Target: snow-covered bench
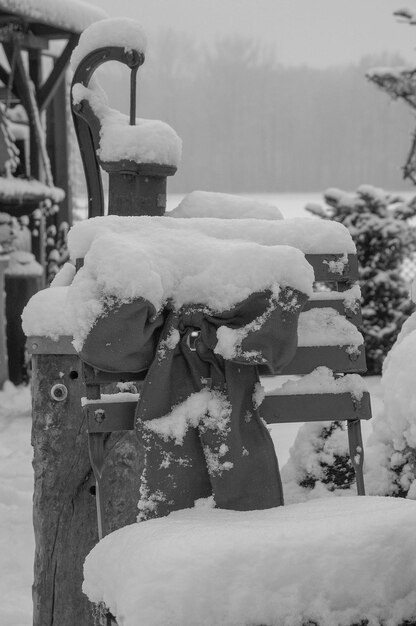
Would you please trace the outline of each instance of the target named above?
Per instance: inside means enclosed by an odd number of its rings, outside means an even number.
[[[120,235],[127,230],[131,233],[142,229],[159,229],[162,225],[174,232],[198,230],[221,239],[247,239],[267,245],[288,244],[302,250],[314,270],[315,278],[321,289],[312,293],[299,318],[298,347],[294,357],[268,387],[276,387],[263,398],[259,397],[261,415],[269,423],[347,420],[351,459],[356,473],[358,494],[364,495],[363,468],[363,450],[360,420],[371,418],[370,399],[359,373],[365,371],[365,358],[361,335],[355,326],[360,323],[360,293],[357,283],[357,263],[351,238],[345,228],[336,223],[315,221],[307,218],[277,221],[197,219],[145,218],[119,218],[114,216],[82,223],[73,230],[73,254],[83,258],[95,240],[107,241],[106,237]],[[99,396],[99,386],[106,383],[138,379],[133,372],[107,372],[86,366],[84,370],[88,399],[85,408],[90,435],[94,440],[93,462],[99,482],[104,460],[103,450],[98,443],[109,432],[134,428],[137,396]],[[322,284],[330,285],[331,291],[322,291]],[[267,368],[260,365],[263,375],[268,376]],[[108,249],[108,243],[101,243],[103,249]],[[228,349],[224,338],[223,352]]]
[[[203,247],[206,237],[227,242],[231,259],[238,249],[233,249],[234,240],[255,242],[263,251],[267,247],[276,254],[281,246],[285,254],[293,249],[282,245],[287,244],[303,251],[320,289],[312,293],[300,316],[298,331],[298,346],[294,358],[282,368],[285,383],[263,398],[260,391],[258,398],[261,414],[268,423],[303,421],[347,420],[351,457],[357,476],[358,493],[364,494],[362,471],[363,453],[359,420],[371,417],[369,397],[357,372],[366,370],[361,336],[355,327],[360,321],[359,289],[355,283],[358,277],[353,244],[345,228],[336,223],[315,221],[307,218],[275,221],[162,218],[123,218],[112,216],[82,222],[74,228],[70,237],[71,252],[83,269],[72,283],[72,302],[66,311],[71,321],[77,348],[83,350],[95,321],[104,311],[98,291],[112,295],[152,289],[149,285],[134,286],[149,276],[150,267],[144,267],[147,257],[138,253],[146,241],[148,252],[159,242],[161,258],[165,256],[166,281],[178,288],[172,265],[177,252],[167,251],[166,244],[174,249],[182,241],[193,250],[198,266],[197,249]],[[303,548],[309,563],[314,553],[316,562],[313,568],[294,567],[292,584],[297,584],[302,597],[306,579],[318,580],[325,560],[331,559],[321,544],[332,540],[335,527],[338,541],[340,517],[377,520],[379,515],[407,515],[411,512],[395,504],[391,512],[386,504],[352,499],[344,505],[321,504],[290,507],[289,517],[276,509],[254,513],[217,513],[205,510],[177,513],[165,521],[149,520],[143,530],[130,527],[112,534],[93,551],[86,561],[84,590],[93,601],[106,605],[127,624],[134,626],[134,615],[141,614],[149,626],[164,624],[170,611],[174,611],[173,624],[202,623],[243,623],[249,614],[251,623],[264,623],[295,611],[295,606],[268,601],[264,580],[257,587],[258,609],[248,613],[240,599],[252,585],[253,575],[248,575],[240,582],[239,605],[232,609],[234,571],[224,570],[222,554],[228,563],[236,558],[232,548],[223,550],[231,535],[242,540],[238,542],[241,565],[250,561],[252,572],[267,571],[279,600],[285,597],[282,578],[285,568],[278,565],[279,555],[293,562],[301,546],[286,550],[278,536],[289,531],[298,515],[296,542],[304,536]],[[114,344],[122,335],[121,344],[134,343],[134,337],[124,337],[128,329],[121,324],[108,335],[101,368],[96,364],[84,366],[87,399],[84,406],[89,432],[91,461],[96,476],[98,497],[105,460],[104,439],[108,432],[134,429],[138,395],[130,393],[101,395],[101,386],[112,382],[135,381],[142,376],[135,371],[117,371],[118,359]],[[344,607],[330,587],[322,582],[316,584],[317,601],[304,599],[300,616],[318,619],[321,625],[333,623],[334,612],[343,619],[383,612],[385,601],[370,607],[361,591],[362,584],[356,585],[351,606]],[[165,583],[155,584],[155,579],[162,571],[174,573],[177,552],[172,556],[167,548],[172,541],[184,555],[183,576],[178,584],[179,591],[168,596],[167,609],[157,608],[156,600],[135,604],[134,597],[143,598],[142,585],[166,596]],[[188,573],[189,559],[185,548],[189,540],[188,532],[182,546],[183,527],[195,529],[192,544],[198,558],[198,569],[208,589],[206,600],[198,601],[185,616],[181,608],[194,594]],[[301,256],[290,254],[279,261],[298,264],[287,273],[259,264],[265,275],[278,271],[280,281],[286,280],[307,292],[310,273]],[[148,542],[158,545],[159,530],[167,539],[165,557],[156,563],[146,583],[147,573],[140,564]],[[220,353],[226,358],[235,354],[236,335],[217,334]],[[217,259],[207,269],[205,279],[210,280],[226,260],[219,255],[226,249],[219,246]],[[359,564],[362,581],[367,583],[374,568],[363,556]],[[100,534],[106,534],[103,504],[98,510]],[[212,527],[219,544],[202,547]],[[383,541],[391,523],[387,521],[373,543]],[[115,584],[118,579],[130,580],[139,593],[133,594],[128,586]],[[328,521],[323,531],[313,537],[308,531],[322,526],[321,515]],[[262,540],[262,536],[270,551],[267,564],[262,559]],[[368,538],[354,547],[352,558],[356,560]],[[203,277],[197,273],[191,289],[198,291]],[[219,595],[214,580],[220,580],[227,593]],[[349,552],[342,539],[336,550]],[[214,611],[212,601],[214,596],[222,598]],[[330,568],[331,576],[338,576],[343,567],[337,571]],[[107,614],[108,623],[116,623],[111,614]],[[331,291],[322,291],[323,284],[330,285]],[[210,603],[203,618],[204,602]],[[207,549],[210,554],[209,563],[204,560]],[[336,378],[332,372],[347,374]],[[154,258],[151,267],[157,273]],[[302,376],[293,381],[293,374]],[[333,564],[338,562],[334,551]]]
[[[115,300],[130,302],[144,296],[153,302],[155,310],[159,310],[168,293],[177,300],[191,296],[198,303],[208,290],[214,299],[239,299],[238,290],[250,283],[263,289],[274,281],[292,286],[310,296],[299,317],[298,344],[294,357],[284,365],[280,373],[285,379],[274,379],[277,388],[264,397],[260,388],[256,392],[260,413],[268,423],[338,420],[347,420],[352,460],[357,476],[358,492],[364,494],[362,471],[363,453],[359,421],[371,417],[369,397],[357,372],[365,371],[365,360],[361,337],[356,328],[360,319],[355,250],[347,230],[339,224],[306,218],[286,220],[223,220],[212,218],[131,217],[107,216],[78,223],[70,232],[69,243],[72,257],[80,268],[77,274],[67,265],[51,289],[37,294],[26,313],[27,333],[40,335],[49,333],[59,319],[59,333],[73,336],[75,346],[87,361],[92,354],[88,342],[98,319],[111,321],[100,336],[100,360],[84,366],[86,393],[84,407],[87,423],[91,461],[97,483],[97,500],[100,536],[106,535],[109,519],[105,521],[101,480],[106,458],[105,439],[110,432],[134,429],[138,395],[133,393],[101,394],[102,386],[109,383],[135,381],[138,391],[153,358],[157,361],[163,351],[146,353],[143,371],[120,369],[120,346],[124,360],[126,346],[134,355],[136,338],[127,315],[114,325],[108,314]],[[88,562],[92,577],[87,575],[86,590],[93,600],[104,600],[117,615],[119,600],[107,594],[109,578],[101,579],[104,591],[97,592],[97,570],[115,549],[109,543],[106,558],[102,547]],[[238,331],[228,329],[217,334],[218,352],[226,359],[235,357],[239,341]],[[180,437],[173,421],[169,427],[175,437]],[[319,285],[320,291],[310,291],[314,279]],[[189,336],[189,348],[200,339]],[[236,282],[238,295],[228,295]],[[323,282],[331,287],[331,291],[322,291]],[[268,524],[259,512],[259,524]],[[346,374],[336,378],[332,372]],[[280,543],[276,540],[275,547],[278,553]]]

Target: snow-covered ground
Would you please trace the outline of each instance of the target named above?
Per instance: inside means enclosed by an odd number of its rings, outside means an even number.
[[[10,383],[6,383],[4,390],[0,392],[0,575],[0,626],[30,626],[32,619],[31,593],[34,547],[32,524],[32,500],[33,478],[31,462],[32,452],[30,441],[31,422],[30,395],[28,387],[15,387]],[[300,424],[295,424],[273,425],[272,432],[281,467],[288,461],[290,447],[293,443]],[[374,416],[379,413],[382,405],[380,395],[379,378],[370,376],[367,380],[371,394]],[[364,439],[368,434],[372,425],[363,423]]]
[[[32,610],[31,589],[33,573],[34,542],[31,511],[33,487],[32,458],[32,450],[30,442],[31,424],[30,392],[28,387],[15,387],[10,383],[6,383],[0,394],[0,564],[0,625],[5,626],[29,626],[32,622]]]

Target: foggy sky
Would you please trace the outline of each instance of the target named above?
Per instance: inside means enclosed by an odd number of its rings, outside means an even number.
[[[104,9],[111,16],[122,16],[136,18],[145,28],[150,38],[159,31],[169,29],[190,35],[205,42],[227,35],[247,36],[275,47],[279,61],[286,64],[306,64],[319,67],[355,62],[365,55],[379,54],[383,52],[398,52],[408,61],[415,61],[416,28],[398,22],[392,15],[393,11],[405,5],[416,11],[416,0],[354,0],[87,0],[92,4]]]

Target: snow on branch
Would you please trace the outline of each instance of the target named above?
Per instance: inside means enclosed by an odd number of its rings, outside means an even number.
[[[399,21],[406,22],[412,25],[416,24],[416,12],[411,10],[407,8],[402,8],[395,11],[394,11],[393,15],[394,15],[402,20]]]
[[[394,99],[401,98],[405,100],[411,107],[416,108],[416,67],[396,67],[394,68],[373,68],[366,73],[366,77],[372,82],[385,91]]]

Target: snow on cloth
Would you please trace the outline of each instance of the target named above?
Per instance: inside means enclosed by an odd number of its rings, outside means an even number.
[[[86,2],[78,0],[0,0],[0,9],[5,12],[10,12],[31,20],[59,28],[79,33],[89,26],[93,22],[107,17],[106,12]]]
[[[85,561],[83,590],[93,602],[104,602],[124,626],[137,626],[144,623],[148,626],[249,626],[257,624],[301,626],[309,621],[324,626],[346,626],[366,620],[370,626],[382,623],[393,626],[416,617],[416,535],[414,531],[416,502],[374,497],[348,497],[320,500],[262,511],[236,512],[200,507],[176,512],[167,517],[128,526],[107,536],[92,551]]]
[[[48,290],[32,298],[24,312],[24,330],[27,335],[56,336],[61,332],[64,318],[67,334],[75,334],[80,347],[94,322],[105,311],[105,299],[114,297],[125,303],[141,296],[151,301],[158,311],[168,298],[173,298],[177,307],[184,303],[198,302],[219,310],[229,308],[252,292],[269,287],[276,282],[283,286],[290,285],[309,296],[312,292],[313,271],[300,252],[292,248],[274,245],[273,239],[267,233],[277,222],[249,220],[186,219],[106,216],[77,223],[69,233],[69,248],[73,259],[86,256],[85,267],[76,275],[67,304],[60,298],[65,310],[54,322],[48,306],[56,310],[57,305],[51,302],[57,294]],[[48,320],[49,327],[43,321],[42,308]],[[235,225],[236,229],[221,228],[228,225]],[[221,236],[227,234],[227,243]]]
[[[168,216],[184,218],[195,217],[207,217],[231,219],[237,218],[241,219],[268,219],[272,220],[284,218],[278,208],[270,204],[230,194],[200,191],[195,191],[186,195],[175,209],[170,212]]]
[[[305,295],[288,286],[251,293],[227,310],[212,311],[205,305],[189,303],[176,308],[171,301],[159,314],[150,302],[143,299],[109,309],[92,327],[80,351],[81,358],[92,366],[111,371],[137,371],[148,369],[136,412],[136,426],[146,450],[145,466],[139,503],[140,519],[164,515],[174,510],[190,506],[196,499],[213,494],[218,507],[239,510],[262,509],[282,504],[282,493],[278,466],[269,432],[263,423],[255,399],[255,390],[259,383],[257,364],[266,364],[275,374],[294,356],[297,340],[296,331],[299,312],[306,299]],[[219,331],[224,328],[240,330],[238,345],[232,353],[221,356],[216,349]]]
[[[312,292],[313,271],[300,251],[287,246],[264,246],[250,241],[230,240],[224,241],[196,231],[172,228],[160,218],[138,219],[141,227],[134,230],[100,234],[93,240],[84,260],[84,266],[76,275],[70,289],[69,307],[73,309],[76,326],[74,330],[75,347],[79,348],[98,317],[103,314],[111,299],[126,303],[140,297],[150,302],[157,312],[170,300],[175,309],[195,303],[207,306],[211,311],[224,311],[247,298],[250,294],[270,288],[274,285],[289,286],[308,295]],[[74,227],[71,232],[82,232],[82,228]],[[75,238],[71,236],[70,248]]]
[[[355,253],[356,249],[348,230],[341,223],[308,218],[294,218],[282,220],[244,219],[227,220],[211,218],[171,218],[167,216],[159,217],[124,217],[113,215],[109,216],[97,217],[77,223],[69,232],[68,243],[72,260],[84,257],[95,238],[106,233],[131,233],[140,232],[145,228],[155,236],[162,229],[199,232],[220,239],[240,239],[266,245],[287,245],[300,249],[304,254],[315,253]]]
[[[109,107],[103,98],[102,93],[78,83],[73,86],[72,92],[74,104],[87,100],[100,123],[100,143],[96,153],[102,162],[112,162],[125,159],[145,164],[156,164],[177,167],[181,161],[182,141],[173,129],[167,124],[161,121],[137,118],[134,125],[130,125],[129,117]]]
[[[120,17],[112,18],[102,19],[93,23],[82,33],[77,46],[73,51],[70,63],[72,70],[75,71],[78,65],[83,58],[96,49],[109,46],[122,47],[125,51],[134,50],[143,53],[146,51],[147,42],[145,33],[141,25],[136,21],[129,18]]]

